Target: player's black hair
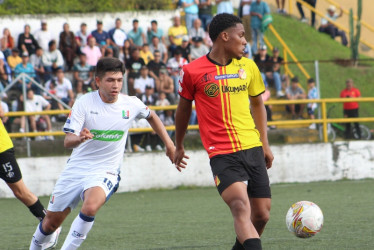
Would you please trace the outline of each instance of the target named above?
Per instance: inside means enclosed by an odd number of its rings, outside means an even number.
[[[222,13],[215,16],[211,22],[209,26],[209,35],[212,41],[214,42],[222,31],[226,30],[228,28],[236,26],[237,23],[242,23],[241,19],[238,17],[234,15],[226,13]]]
[[[95,68],[95,75],[100,78],[102,78],[105,74],[107,72],[119,72],[124,73],[125,71],[123,63],[118,59],[116,58],[111,58],[105,57],[101,59],[100,59],[97,64]]]

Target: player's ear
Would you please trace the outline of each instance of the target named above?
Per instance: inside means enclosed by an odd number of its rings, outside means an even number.
[[[99,88],[100,87],[101,79],[99,76],[96,76],[95,79],[96,86]]]
[[[226,42],[229,40],[229,36],[228,32],[224,32],[226,31],[220,33],[220,35],[222,40]]]

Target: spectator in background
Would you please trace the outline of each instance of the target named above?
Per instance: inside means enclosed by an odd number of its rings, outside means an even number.
[[[154,60],[150,61],[147,65],[147,66],[149,70],[149,75],[155,80],[156,90],[159,91],[160,89],[160,78],[159,80],[160,73],[160,69],[162,68],[166,68],[166,64],[161,60],[161,55],[160,51],[156,50],[154,52]]]
[[[278,47],[273,47],[273,54],[270,60],[272,63],[272,71],[274,76],[277,80],[278,82],[278,78],[281,80],[280,89],[286,89],[289,85],[289,77],[285,74],[282,75],[281,72],[281,66],[284,62],[284,59],[279,55],[279,51]],[[282,93],[279,93],[281,98],[282,94]]]
[[[151,106],[156,104],[157,98],[155,94],[154,93],[154,88],[152,86],[148,85],[146,85],[144,91],[144,93],[140,94],[140,95],[139,99],[145,104],[148,106]]]
[[[270,9],[266,2],[265,2],[261,0],[257,0],[253,2],[252,1],[250,8],[251,21],[252,45],[252,54],[257,54],[258,43],[261,45],[259,46],[264,45],[263,31],[262,33],[261,26],[262,20],[264,15],[270,13]]]
[[[8,64],[12,71],[14,71],[15,67],[20,63],[22,62],[22,58],[19,56],[19,52],[18,48],[13,48],[12,51],[11,55],[8,56],[7,61]]]
[[[126,63],[130,58],[131,56],[131,44],[129,39],[128,39],[124,41],[124,45],[123,45],[122,49],[119,54],[119,58],[125,65]]]
[[[276,0],[277,8],[277,13],[284,14],[286,14],[285,5],[285,0]],[[307,1],[309,0],[305,0]],[[313,1],[315,0],[311,0]]]
[[[57,48],[56,42],[55,40],[51,40],[48,45],[49,49],[43,53],[42,60],[44,66],[45,72],[45,79],[43,80],[47,81],[52,78],[52,73],[59,69],[63,69],[64,62],[62,54]]]
[[[144,43],[139,53],[139,55],[144,61],[146,65],[150,62],[149,61],[153,60],[154,58],[152,53],[149,49],[149,45],[146,43]]]
[[[175,49],[182,44],[182,37],[188,33],[187,30],[187,28],[185,26],[181,25],[180,17],[178,16],[174,16],[173,21],[173,26],[169,28],[168,33],[169,43],[170,41],[169,49],[172,55],[173,55]]]
[[[268,85],[265,85],[265,90],[263,94],[261,95],[263,102],[270,100],[271,94],[270,89],[269,91]],[[272,121],[272,114],[271,105],[266,105],[265,103],[265,107],[267,116],[267,121]],[[274,129],[277,128],[273,125],[269,126],[268,124],[268,129]]]
[[[299,2],[296,3],[296,4],[301,17],[300,20],[301,22],[306,23],[307,23],[308,20],[307,19],[305,16],[302,6],[303,5]],[[316,4],[317,0],[301,0],[304,2],[308,4],[314,8],[316,7]],[[311,10],[311,26],[314,27],[315,23],[315,12]]]
[[[203,29],[206,30],[207,30],[208,25],[211,21],[213,17],[212,14],[212,0],[199,0],[199,5],[198,3],[199,11],[199,19],[201,20]]]
[[[4,86],[6,86],[9,82],[10,84],[12,73],[11,69],[6,60],[5,57],[1,51],[0,52],[0,83]]]
[[[203,45],[203,41],[202,37],[193,37],[192,40],[193,44],[191,47],[191,61],[192,61],[202,56],[206,55],[209,51],[208,47],[204,44]]]
[[[148,28],[147,33],[147,39],[149,44],[151,44],[153,40],[153,37],[157,37],[159,41],[160,42],[165,45],[165,37],[163,35],[163,30],[159,28],[158,29],[158,24],[156,20],[152,20],[151,23],[151,27]]]
[[[138,48],[132,48],[131,52],[131,56],[129,60],[127,61],[126,62],[125,66],[128,73],[128,77],[127,81],[128,85],[128,95],[135,95],[136,93],[134,87],[134,83],[136,78],[140,77],[140,70],[145,63],[143,59],[139,56],[140,53]]]
[[[38,43],[39,46],[43,48],[44,51],[47,51],[49,48],[49,43],[50,41],[55,39],[50,31],[48,31],[47,24],[46,20],[42,20],[41,23],[41,29],[37,31],[34,35],[35,38]]]
[[[199,0],[181,0],[182,6],[184,9],[185,15],[185,19],[186,27],[188,31],[193,27],[194,20],[198,18],[198,13],[199,9],[198,8]]]
[[[86,55],[87,59],[87,62],[90,66],[95,67],[98,61],[102,56],[102,54],[100,48],[96,45],[96,41],[95,37],[92,36],[88,38],[88,44],[82,49],[80,50]]]
[[[71,81],[69,79],[65,78],[63,70],[61,68],[57,70],[55,78],[48,81],[45,86],[47,91],[51,90],[50,89],[50,83],[53,81],[56,85],[56,96],[63,102],[71,107],[73,107],[72,106],[74,102],[74,93],[73,93]],[[59,105],[59,109],[63,109],[63,105]]]
[[[259,69],[260,72],[265,85],[268,85],[266,76],[266,72],[272,71],[271,70],[271,66],[270,57],[267,53],[267,49],[266,45],[264,45],[260,47],[259,53],[254,56],[254,59],[253,59]]]
[[[39,45],[35,38],[34,37],[30,32],[30,27],[27,23],[24,27],[24,33],[21,33],[18,37],[18,44],[17,48],[21,51],[24,52],[28,52],[30,56],[31,55],[34,54],[37,47],[39,47]]]
[[[78,94],[85,92],[88,92],[89,88],[95,90],[96,88],[95,84],[93,80],[93,71],[92,66],[90,66],[87,62],[87,58],[85,54],[81,53],[79,56],[79,60],[80,61],[75,64],[73,69],[74,73],[73,78],[74,76],[74,83],[76,87],[77,93]]]
[[[80,50],[87,45],[88,38],[89,34],[87,32],[87,24],[85,23],[81,23],[80,28],[80,30],[76,32],[76,41],[78,48],[79,51],[76,52],[79,54]]]
[[[344,31],[343,30],[339,30],[333,23],[331,23],[326,19],[327,18],[335,22],[337,18],[341,17],[343,13],[342,8],[340,8],[340,12],[338,15],[336,12],[336,8],[333,4],[327,9],[327,13],[325,17],[327,17],[321,19],[321,24],[319,28],[319,32],[325,33],[331,36],[332,39],[335,39],[335,37],[340,36],[342,45],[347,46],[348,43],[346,35]]]
[[[197,18],[198,19],[195,19],[193,23],[193,27],[188,30],[189,39],[192,39],[194,37],[202,37],[202,39],[205,35],[205,32],[203,28],[201,26],[201,20]]]
[[[286,90],[286,96],[288,100],[292,100],[305,99],[306,97],[304,90],[300,87],[299,81],[297,77],[293,77],[291,81],[291,86],[289,86]],[[291,113],[292,117],[292,119],[303,119],[303,115],[305,104],[289,104],[291,105],[286,105],[286,110]]]
[[[70,31],[69,24],[64,22],[63,26],[63,30],[60,34],[59,39],[59,49],[61,52],[65,61],[67,66],[67,70],[71,70],[73,66],[76,55],[77,48],[78,48],[75,37],[73,32]]]
[[[354,87],[354,83],[352,79],[347,79],[346,82],[346,88],[341,91],[340,96],[342,98],[356,98],[361,97],[361,93],[358,89]],[[355,118],[359,117],[359,103],[357,102],[344,102],[343,105],[343,113],[345,118]],[[346,123],[345,136],[346,140],[351,138],[351,123]],[[361,131],[358,122],[354,122],[354,125],[357,132],[358,138],[359,140],[361,137]]]
[[[309,78],[307,82],[308,84],[308,91],[307,98],[310,99],[318,99],[318,91],[315,85],[315,82],[313,78]],[[307,111],[310,119],[315,119],[315,111],[317,107],[317,103],[308,103],[307,106]],[[315,123],[313,123],[308,127],[311,129],[316,129],[317,127]]]
[[[161,60],[165,63],[167,62],[168,58],[168,51],[166,47],[163,43],[162,44],[157,36],[155,36],[152,38],[152,42],[149,46],[149,48],[152,54],[154,54],[156,50],[160,53],[161,57]]]
[[[139,97],[145,93],[146,87],[149,87],[153,89],[152,95],[154,93],[155,85],[154,79],[153,78],[148,76],[149,71],[146,65],[143,65],[140,70],[140,75],[139,77],[135,79],[134,86],[135,91],[137,96]],[[145,104],[148,105],[150,104]]]
[[[242,0],[240,1],[239,12],[239,17],[241,18],[245,32],[245,38],[248,43],[251,43],[252,39],[251,30],[251,21],[250,8],[252,1],[253,0]]]
[[[231,0],[216,0],[217,10],[217,14],[225,13],[232,14],[234,13],[234,10],[232,5]]]
[[[103,29],[103,23],[101,20],[97,20],[97,29],[91,32],[91,34],[96,40],[96,46],[98,46],[100,48],[101,52],[101,54],[105,54],[105,51],[108,46],[109,48],[110,42],[109,34],[105,31]]]
[[[146,41],[146,40],[145,36],[141,27],[139,27],[139,23],[138,19],[134,19],[132,23],[133,25],[133,29],[128,32],[128,37],[132,46],[135,46],[140,49]]]
[[[45,72],[42,60],[43,53],[43,49],[41,47],[37,47],[36,49],[36,53],[31,55],[30,58],[30,62],[33,67],[35,71],[35,80],[40,83],[41,83],[41,80],[44,79],[44,74]]]
[[[186,59],[189,63],[191,60],[191,52],[190,39],[186,34],[182,39],[182,44],[176,48],[179,49],[182,53],[182,57]]]
[[[8,133],[11,132],[11,124],[10,120],[8,116],[2,116],[1,118],[0,116],[2,122]],[[3,115],[9,112],[9,109],[8,104],[1,99],[1,95],[0,97],[0,111],[2,110],[3,113],[0,112],[1,115]]]
[[[124,45],[125,40],[127,40],[127,36],[125,32],[121,27],[122,26],[122,22],[120,18],[116,18],[115,22],[115,26],[113,29],[109,30],[110,44],[113,50],[113,53],[114,57],[119,58],[119,53],[122,49]]]
[[[8,28],[4,28],[3,31],[3,35],[0,40],[0,48],[3,53],[6,59],[11,53],[11,49],[15,47],[15,43],[14,39],[11,34]]]
[[[188,60],[182,57],[182,52],[178,47],[175,51],[174,56],[169,59],[167,64],[167,68],[169,72],[169,74],[173,80],[174,84],[174,91],[176,96],[178,97],[178,88],[179,74],[183,66],[184,65],[188,64]]]
[[[16,77],[22,73],[23,73],[27,74],[30,78],[34,79],[36,75],[35,72],[34,68],[30,62],[29,61],[29,56],[27,52],[23,52],[22,57],[22,62],[18,64],[15,68],[14,72]],[[22,92],[22,85],[25,83],[26,85],[26,89],[33,89],[35,93],[39,94],[40,93],[40,89],[28,78],[25,78],[25,81],[24,83],[20,78],[19,83],[19,88]]]
[[[167,96],[166,97],[171,104],[175,104],[176,100],[176,98],[174,88],[174,84],[173,80],[168,74],[166,67],[164,67],[160,69],[159,80],[159,86],[157,90],[158,90],[159,94],[163,93]]]

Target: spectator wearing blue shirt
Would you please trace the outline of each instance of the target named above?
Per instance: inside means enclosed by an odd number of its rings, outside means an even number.
[[[108,31],[110,32],[108,32],[110,39],[110,47],[112,48],[113,52],[113,56],[117,58],[119,57],[119,51],[123,49],[124,43],[127,38],[127,36],[125,32],[121,27],[122,26],[122,22],[121,19],[117,18],[115,21],[115,27]]]
[[[225,13],[232,14],[234,13],[234,10],[232,4],[230,0],[216,0],[217,10],[217,14]]]
[[[100,49],[103,55],[106,49],[110,44],[110,39],[109,34],[105,31],[103,29],[103,23],[101,20],[97,20],[97,29],[93,31],[92,31],[91,35],[94,37],[95,37],[97,45]]]
[[[152,20],[151,23],[151,27],[148,28],[147,32],[147,36],[148,44],[151,44],[152,42],[153,37],[158,37],[159,41],[161,41],[165,46],[165,39],[163,35],[163,30],[159,28],[158,29],[158,24],[156,20]]]
[[[318,91],[315,85],[315,82],[313,78],[309,78],[311,79],[308,79],[308,91],[307,98],[310,99],[318,99]],[[315,119],[315,111],[317,107],[317,103],[308,103],[307,106],[307,111],[310,119]],[[317,127],[315,123],[313,123],[308,127],[311,129],[316,129]]]
[[[257,0],[251,4],[250,9],[251,21],[252,41],[253,41],[252,48],[252,54],[257,54],[258,42],[259,39],[260,46],[265,44],[264,43],[263,34],[261,29],[261,25],[262,21],[264,15],[270,13],[270,11],[269,7],[266,2],[264,2],[261,0]]]
[[[139,21],[136,19],[134,19],[133,22],[133,29],[129,32],[128,33],[128,37],[132,46],[135,46],[139,49],[141,49],[144,43],[146,43],[145,35],[141,27],[139,27]]]
[[[25,73],[26,74],[30,77],[34,79],[36,75],[35,72],[33,65],[29,62],[29,55],[27,52],[23,52],[22,55],[22,63],[17,64],[14,70],[15,74],[15,77],[18,77],[21,73]],[[40,92],[39,88],[28,78],[25,77],[24,80],[25,85],[26,83],[26,88],[28,89],[32,89],[35,91],[34,92],[39,94]],[[20,90],[22,90],[23,80],[24,79],[20,79],[19,82],[18,86]]]
[[[182,5],[184,9],[185,15],[185,19],[186,25],[188,32],[193,26],[193,24],[194,20],[198,18],[198,14],[199,8],[198,9],[199,0],[181,0]]]

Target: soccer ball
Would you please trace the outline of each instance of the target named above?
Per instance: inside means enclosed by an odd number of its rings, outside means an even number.
[[[288,211],[286,217],[286,224],[289,231],[293,233],[298,237],[303,238],[309,238],[315,235],[322,230],[323,222],[323,214],[320,208],[315,203],[308,201],[300,201],[293,204]]]

